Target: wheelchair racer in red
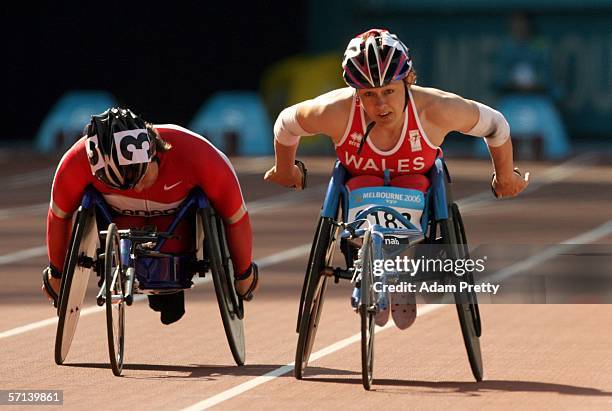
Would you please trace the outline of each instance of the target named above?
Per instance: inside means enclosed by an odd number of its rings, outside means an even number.
[[[250,221],[236,174],[227,157],[202,136],[176,125],[154,125],[146,122],[127,108],[111,108],[102,114],[93,116],[84,136],[65,153],[58,166],[53,182],[50,205],[47,218],[47,247],[50,264],[43,272],[43,289],[52,300],[57,300],[66,253],[71,233],[71,216],[78,208],[85,189],[89,184],[99,191],[114,213],[114,222],[121,228],[137,228],[152,225],[163,232],[171,222],[176,209],[194,187],[200,187],[224,222],[228,244],[236,275],[235,287],[240,298],[249,301],[258,285],[258,268],[252,260],[252,233]],[[161,312],[161,323],[169,324],[179,320],[184,313],[184,292],[165,295],[148,295],[151,309]],[[170,253],[189,252],[195,249],[192,223],[184,218],[175,231],[177,238],[169,239],[160,251]]]
[[[381,29],[373,29],[357,36],[349,42],[342,64],[344,80],[349,87],[335,90],[284,109],[277,118],[274,128],[275,164],[265,175],[265,180],[289,187],[301,187],[302,175],[300,168],[293,164],[301,135],[327,134],[334,144],[338,159],[349,172],[348,189],[388,185],[427,191],[430,182],[425,175],[441,153],[440,147],[449,132],[457,131],[470,135],[483,137],[489,149],[494,168],[491,186],[497,198],[515,197],[528,186],[529,172],[523,177],[514,167],[509,125],[501,113],[485,105],[442,90],[416,86],[416,75],[408,49],[396,35]],[[390,177],[385,182],[385,173]]]

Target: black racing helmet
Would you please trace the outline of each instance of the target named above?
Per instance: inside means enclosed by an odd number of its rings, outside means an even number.
[[[128,109],[113,107],[98,115],[94,115],[87,129],[86,149],[92,172],[102,182],[112,188],[123,190],[131,189],[142,179],[155,153],[154,142],[147,129],[145,121]]]

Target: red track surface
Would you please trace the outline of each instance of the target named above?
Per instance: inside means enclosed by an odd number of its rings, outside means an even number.
[[[291,371],[249,390],[213,397],[294,361],[296,342],[295,321],[307,252],[263,269],[260,292],[246,308],[247,366],[235,367],[227,344],[210,284],[200,285],[187,293],[187,314],[175,325],[164,326],[143,301],[127,308],[126,365],[121,379],[113,376],[108,365],[104,312],[82,317],[66,365],[56,366],[53,359],[54,324],[0,339],[0,389],[64,389],[64,408],[181,409],[214,397],[221,409],[378,409],[501,409],[612,409],[612,305],[481,305],[483,324],[482,348],[486,381],[475,384],[469,368],[454,307],[443,307],[421,316],[409,330],[386,329],[376,336],[374,390],[366,393],[361,386],[359,343],[354,343],[310,363],[304,381],[296,381]],[[471,244],[555,244],[596,228],[612,219],[612,170],[607,159],[600,155],[575,161],[576,169],[561,179],[565,167],[553,174],[546,174],[555,164],[521,164],[541,186],[517,200],[479,202],[465,207],[464,218]],[[322,184],[327,181],[332,161],[307,159],[313,188],[296,194],[263,183],[261,176],[270,162],[258,160],[236,160],[244,192],[253,210],[256,260],[311,242],[323,194]],[[18,156],[2,159],[1,185],[10,188],[0,200],[0,256],[44,245],[45,210],[33,206],[48,201],[51,172],[30,174],[26,179],[18,176],[52,166],[54,161]],[[40,271],[46,264],[46,255],[39,255],[0,265],[0,333],[56,315],[40,293]],[[320,350],[359,332],[359,320],[349,307],[350,284],[330,285],[314,350]],[[490,167],[487,162],[450,161],[449,166],[455,181],[455,197],[460,199],[488,190]],[[87,305],[94,306],[95,285],[93,279]],[[596,242],[612,245],[610,233]],[[270,208],[262,207],[262,200],[273,197]]]

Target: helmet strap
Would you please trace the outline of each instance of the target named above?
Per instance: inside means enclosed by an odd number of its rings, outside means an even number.
[[[402,113],[406,110],[409,98],[408,88],[406,84],[406,83],[405,79],[403,82],[404,86],[405,96],[405,102],[404,107],[402,111]]]
[[[361,140],[359,147],[357,151],[357,154],[361,154],[361,152],[365,143],[366,140],[371,131],[376,124],[376,123],[374,120],[367,125],[365,134]]]

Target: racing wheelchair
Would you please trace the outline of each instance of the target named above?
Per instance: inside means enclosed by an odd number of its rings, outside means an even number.
[[[55,361],[59,366],[65,361],[70,349],[82,308],[90,275],[94,271],[99,278],[98,284],[101,288],[96,299],[98,306],[105,306],[108,346],[111,367],[114,375],[120,376],[124,363],[124,351],[125,307],[133,304],[135,294],[159,295],[179,292],[192,286],[195,274],[204,277],[207,272],[211,271],[220,313],[231,352],[237,365],[243,365],[245,361],[245,340],[243,322],[243,303],[234,290],[234,276],[222,222],[200,189],[194,189],[180,205],[166,232],[157,232],[154,228],[134,230],[119,230],[113,222],[110,209],[100,194],[91,187],[87,187],[75,217],[64,269],[57,309],[58,321],[55,344]],[[196,252],[175,255],[159,252],[166,240],[173,237],[173,231],[184,218],[191,218],[196,226]],[[99,231],[98,227],[109,227]]]
[[[350,280],[355,284],[358,297],[356,308],[361,318],[361,340],[362,382],[365,389],[370,390],[373,380],[375,317],[385,301],[384,295],[374,289],[373,260],[383,258],[382,248],[386,240],[402,237],[405,245],[412,246],[423,244],[437,247],[439,258],[449,258],[454,260],[470,258],[464,226],[457,204],[453,202],[451,194],[451,179],[443,160],[440,156],[427,174],[431,186],[423,196],[423,206],[418,228],[408,214],[402,214],[394,207],[376,204],[355,212],[350,200],[351,195],[345,185],[350,175],[338,161],[335,166],[330,180],[312,245],[302,289],[298,314],[296,331],[299,335],[296,352],[294,374],[297,379],[303,378],[313,346],[329,281]],[[456,307],[465,346],[472,373],[477,382],[483,378],[483,366],[480,346],[481,322],[476,294],[472,292],[457,292],[452,294],[452,300]],[[457,284],[461,280],[473,284],[474,280],[471,271],[461,276],[437,272],[421,274],[417,280],[423,282],[440,280]],[[335,267],[334,254],[338,248],[342,251],[345,267]],[[368,217],[380,213],[384,216],[384,220],[377,217],[373,224],[367,221]],[[392,220],[394,225],[383,223]],[[365,228],[364,223],[371,226]]]

